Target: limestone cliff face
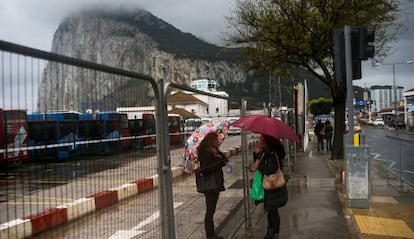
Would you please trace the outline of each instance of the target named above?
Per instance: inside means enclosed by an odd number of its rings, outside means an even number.
[[[125,13],[95,12],[85,12],[70,17],[63,21],[55,33],[52,45],[52,52],[59,54],[110,66],[151,76],[156,80],[161,79],[185,85],[189,85],[194,78],[208,77],[217,81],[219,85],[224,85],[228,82],[243,82],[246,78],[246,71],[230,56],[224,56],[220,52],[220,48],[197,39],[192,35],[183,33],[160,19],[143,10]],[[119,89],[129,82],[110,75],[57,64],[49,63],[43,73],[39,88],[37,107],[40,112],[55,110],[69,110],[82,111],[87,107],[84,102],[100,102],[110,95],[114,93],[114,89]],[[141,91],[148,92],[145,88],[142,84]],[[184,45],[189,47],[180,49]]]

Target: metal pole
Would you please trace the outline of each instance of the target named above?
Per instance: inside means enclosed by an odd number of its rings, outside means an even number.
[[[402,140],[400,139],[398,139],[399,147],[399,151],[400,171],[399,169],[400,173],[400,185],[402,188],[403,184],[403,172],[402,174],[403,167],[402,152],[402,148],[401,143],[402,145]]]
[[[246,217],[245,224],[245,230],[246,230],[252,226],[251,221],[251,217],[250,196],[250,182],[248,170],[249,166],[248,147],[247,137],[247,133],[246,131],[242,129],[241,133],[242,151],[242,155],[243,169],[242,169],[245,188],[244,186],[244,195],[245,219]],[[246,115],[247,103],[247,101],[242,99],[241,104],[241,113],[240,115],[241,117]]]
[[[354,114],[353,105],[353,98],[354,94],[353,90],[353,86],[352,61],[352,55],[351,50],[352,52],[351,43],[351,27],[349,26],[345,26],[344,29],[345,52],[346,76],[347,98],[346,100],[348,109],[348,121],[349,131],[348,135],[350,144],[353,140],[354,130],[354,125],[353,118]]]
[[[161,231],[160,238],[165,239],[176,239],[175,226],[172,185],[171,164],[168,129],[168,118],[166,98],[169,83],[165,83],[162,79],[158,83],[158,92],[157,111],[156,109],[157,117],[156,121],[157,149],[158,166],[159,186],[159,192]]]
[[[269,86],[268,105],[268,114],[271,118],[272,113],[271,110],[272,112],[271,105],[271,88],[272,84],[271,83],[272,79],[271,75],[271,71],[269,69],[269,81],[268,88]]]
[[[394,99],[394,125],[396,130],[397,128],[397,121],[398,117],[397,110],[398,109],[397,102],[397,90],[395,76],[395,64],[392,64],[393,76],[393,83]]]

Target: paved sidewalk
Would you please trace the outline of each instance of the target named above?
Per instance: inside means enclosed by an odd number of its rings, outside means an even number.
[[[298,152],[293,173],[288,181],[289,201],[287,205],[280,209],[281,223],[280,239],[318,239],[359,239],[414,238],[414,191],[412,187],[401,183],[396,177],[388,174],[384,167],[384,162],[379,159],[372,160],[372,196],[369,209],[357,209],[348,207],[344,186],[339,179],[340,171],[344,164],[344,160],[330,160],[330,152],[317,152],[316,140],[313,140],[305,152]],[[266,232],[267,224],[266,215],[261,204],[257,206],[250,200],[251,212],[250,221],[246,221],[245,210],[243,198],[243,187],[238,185],[242,174],[242,154],[235,149],[240,143],[240,137],[229,137],[220,148],[230,154],[234,172],[224,178],[227,189],[220,197],[215,216],[218,228],[218,233],[227,239],[236,238],[263,238]],[[176,226],[177,238],[197,239],[204,238],[203,213],[195,214],[194,208],[183,206],[180,212],[176,216]],[[183,184],[181,195],[192,195],[194,200],[200,200],[196,205],[202,204],[203,197],[195,192],[194,177],[181,177],[181,170],[174,170],[174,177],[181,178],[174,183],[176,191],[180,188],[178,184]],[[36,238],[53,238],[41,234]],[[188,221],[189,214],[193,224],[183,223]],[[258,139],[249,137],[248,142],[253,142]],[[182,152],[172,152],[172,156]],[[151,193],[157,193],[154,189]],[[250,152],[253,147],[249,147]]]
[[[368,239],[403,238],[414,238],[414,189],[406,184],[401,184],[399,179],[388,174],[384,166],[384,162],[378,159],[373,159],[371,172],[372,188],[372,195],[369,209],[363,209],[349,208],[344,185],[341,181],[339,176],[345,160],[330,160],[330,152],[317,152],[316,140],[313,140],[306,151],[297,153],[297,159],[294,172],[288,183],[288,187],[290,199],[287,205],[280,209],[281,221],[280,239],[309,238],[333,239],[339,238]],[[256,206],[252,205],[251,224],[245,227],[248,222],[240,223],[238,228],[230,233],[225,229],[232,222],[222,225],[223,234],[231,238],[264,238],[267,226],[267,221],[262,205]],[[244,214],[242,207],[236,215],[237,218]]]
[[[371,160],[371,196],[368,209],[350,208],[348,205],[345,185],[340,182],[339,177],[339,173],[344,164],[343,160],[329,160],[330,155],[322,156],[327,161],[331,171],[336,174],[337,182],[337,190],[344,208],[346,216],[351,220],[352,227],[350,229],[357,235],[352,238],[373,239],[414,238],[414,188],[411,186],[399,180],[399,178],[389,172],[386,168],[385,160],[373,157]]]
[[[288,204],[280,210],[281,223],[280,238],[313,238],[324,238],[347,239],[351,238],[348,228],[348,223],[343,213],[342,206],[335,187],[335,177],[331,174],[329,169],[325,160],[314,153],[311,146],[306,152],[298,152],[293,174],[288,182],[289,200]],[[267,221],[262,204],[255,207],[253,203],[253,211],[251,215],[251,224],[246,231],[243,223],[237,232],[225,238],[263,238],[267,229]],[[223,227],[224,232],[226,227]]]

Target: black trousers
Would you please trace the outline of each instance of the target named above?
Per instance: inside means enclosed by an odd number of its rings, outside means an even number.
[[[319,136],[317,136],[318,142],[318,151],[323,151],[324,149],[324,137],[322,136],[317,135]]]
[[[326,145],[327,151],[331,151],[332,149],[332,138],[330,137],[328,138],[327,136],[326,141]]]
[[[279,233],[280,227],[280,218],[279,214],[278,209],[274,209],[276,210],[269,210],[267,213],[268,224],[268,228],[273,230],[273,233]]]
[[[215,230],[213,218],[216,210],[217,203],[219,196],[220,192],[218,191],[206,191],[208,192],[204,192],[204,194],[206,202],[206,211],[205,215],[204,224],[207,238],[208,237],[214,237],[215,235]]]

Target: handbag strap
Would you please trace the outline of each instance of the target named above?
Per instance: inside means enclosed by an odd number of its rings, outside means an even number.
[[[274,154],[279,168],[281,169],[279,170],[282,170],[280,166],[279,159],[277,154],[276,151],[273,151]]]

